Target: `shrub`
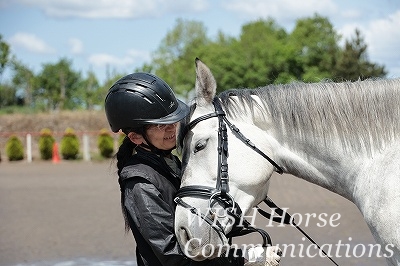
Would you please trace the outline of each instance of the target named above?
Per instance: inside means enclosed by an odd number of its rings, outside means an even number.
[[[53,150],[53,146],[55,142],[55,140],[50,129],[46,128],[45,128],[40,131],[39,144],[39,148],[41,159],[46,160],[50,160],[52,157]]]
[[[110,134],[108,130],[104,129],[101,129],[97,141],[98,148],[102,157],[108,158],[112,157],[114,150],[114,140],[112,136]]]
[[[71,128],[67,128],[65,131],[63,136],[61,140],[61,145],[60,150],[61,148],[61,154],[63,158],[64,159],[68,160],[72,160],[77,159],[79,152],[79,147],[80,145],[79,140],[75,133],[75,131]]]
[[[126,136],[124,133],[119,133],[118,143],[118,147],[121,146],[121,145],[123,142]]]
[[[24,149],[23,145],[21,141],[17,136],[13,135],[11,135],[6,144],[6,151],[9,161],[14,161],[23,160],[24,156]]]

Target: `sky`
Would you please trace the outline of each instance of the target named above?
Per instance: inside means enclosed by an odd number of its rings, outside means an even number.
[[[105,81],[108,73],[112,72],[128,74],[151,60],[151,54],[157,50],[166,34],[176,26],[177,18],[202,22],[206,28],[208,37],[214,39],[220,30],[225,34],[238,38],[243,25],[259,19],[273,18],[279,26],[283,27],[290,33],[298,19],[312,17],[315,13],[328,18],[337,32],[343,36],[343,40],[352,37],[356,28],[360,29],[368,48],[369,61],[386,66],[388,73],[387,78],[400,78],[400,0],[49,0],[0,0],[0,33],[11,48],[11,52],[24,64],[30,68],[37,74],[41,71],[43,64],[56,63],[63,57],[72,61],[72,68],[85,76],[88,71],[93,71],[101,83]],[[7,71],[3,78],[7,78]]]

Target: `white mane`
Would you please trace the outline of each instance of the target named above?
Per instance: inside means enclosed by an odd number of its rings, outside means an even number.
[[[275,126],[280,128],[285,133],[280,139],[290,144],[300,141],[313,141],[329,147],[332,139],[338,139],[342,144],[343,149],[350,150],[354,152],[364,152],[371,153],[371,149],[382,149],[386,143],[400,136],[400,79],[393,80],[372,80],[340,83],[326,82],[308,84],[304,83],[295,83],[284,85],[271,85],[254,89],[238,89],[225,91],[219,95],[229,115],[236,116],[245,109],[240,106],[246,103],[252,111],[254,107],[263,108],[269,112]],[[260,106],[253,100],[252,95],[258,95],[265,107]],[[239,102],[232,101],[232,95],[238,96]]]

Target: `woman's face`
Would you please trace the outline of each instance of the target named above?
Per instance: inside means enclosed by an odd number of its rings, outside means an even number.
[[[168,150],[173,149],[176,145],[176,138],[177,126],[179,123],[178,121],[177,123],[164,125],[158,124],[160,125],[151,125],[147,128],[147,132],[146,130],[148,140],[157,148],[163,150]]]

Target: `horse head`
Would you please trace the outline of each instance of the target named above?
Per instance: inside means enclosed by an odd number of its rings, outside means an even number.
[[[251,111],[240,116],[229,116],[229,121],[225,119],[227,115],[216,97],[216,82],[209,68],[200,60],[196,58],[196,99],[191,108],[195,108],[190,118],[190,122],[184,127],[182,139],[183,147],[183,170],[181,188],[178,193],[175,220],[175,232],[182,249],[187,255],[195,260],[202,260],[215,257],[229,249],[227,235],[235,228],[238,217],[247,214],[267,196],[269,179],[275,168],[262,157],[244,144],[230,129],[230,121],[235,121],[234,127],[240,128],[240,134],[250,136],[255,145],[262,147],[263,152],[272,155],[274,141],[266,134],[268,123],[263,124],[264,128],[257,127]]]

